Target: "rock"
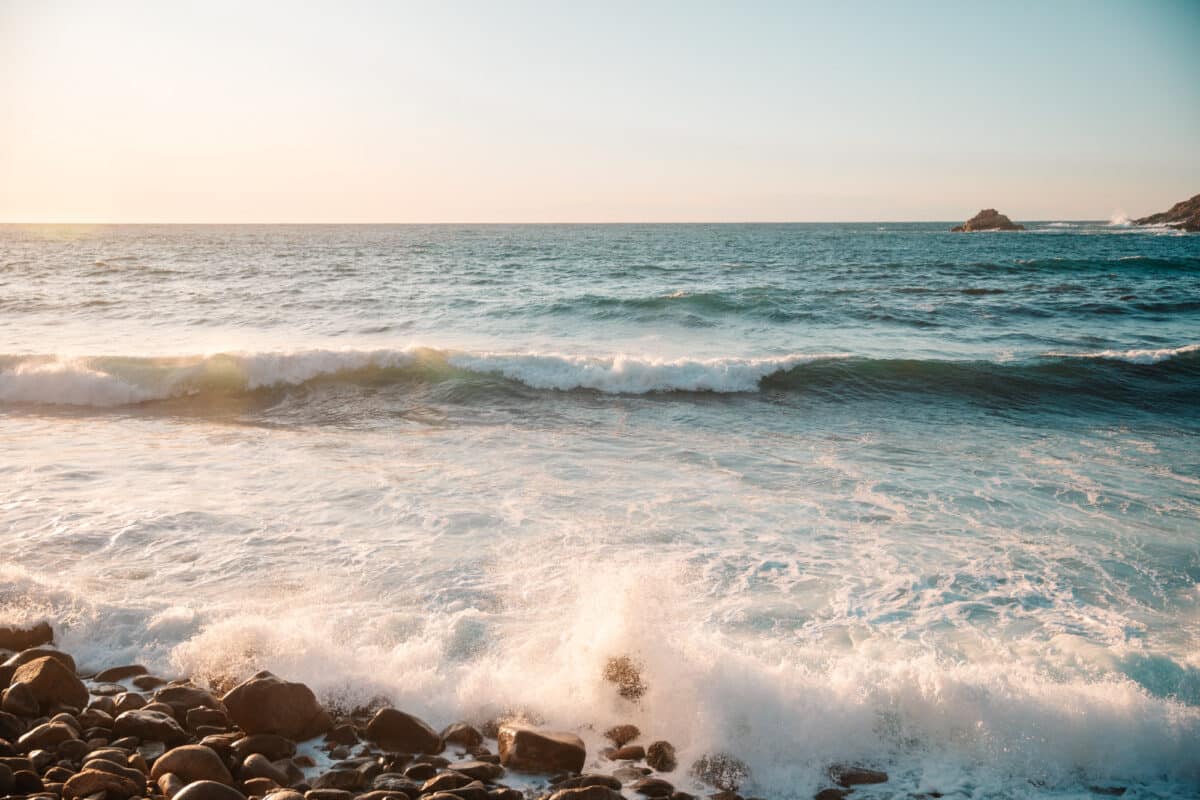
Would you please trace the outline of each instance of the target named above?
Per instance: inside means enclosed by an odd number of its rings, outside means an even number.
[[[538,773],[552,773],[565,770],[574,773],[580,772],[586,759],[586,752],[583,742],[579,737],[571,733],[542,731],[518,724],[505,724],[500,727],[498,740],[501,762],[504,766],[520,771]]]
[[[230,718],[247,734],[271,733],[295,740],[309,739],[328,730],[332,723],[328,713],[321,707],[312,691],[305,685],[282,680],[268,672],[261,672],[230,690],[222,699]]]
[[[501,765],[482,761],[465,761],[453,764],[454,770],[473,779],[488,782],[492,782],[504,775],[505,770]]]
[[[458,788],[472,783],[473,779],[453,770],[449,770],[429,779],[421,786],[420,791],[422,795],[430,793],[451,791]]]
[[[622,787],[622,782],[613,776],[595,773],[590,773],[569,777],[555,784],[558,789],[569,789],[593,786],[601,786],[620,791]]]
[[[345,790],[329,789],[312,789],[305,793],[306,800],[352,800],[353,796],[351,792]]]
[[[178,776],[168,773],[160,777],[156,783],[163,795],[169,800],[186,786],[185,782]]]
[[[127,798],[143,794],[145,790],[144,781],[136,781],[126,776],[107,771],[89,768],[78,773],[63,784],[63,797],[67,800],[85,797],[101,792],[108,798]]]
[[[691,773],[695,778],[725,791],[736,792],[741,783],[749,777],[750,771],[748,766],[744,762],[729,754],[723,753],[704,755],[692,765]]]
[[[622,800],[623,796],[620,792],[604,785],[591,785],[578,787],[560,789],[550,796],[550,800]]]
[[[609,760],[632,760],[636,761],[645,758],[646,752],[644,748],[639,745],[628,745],[608,752],[607,756]]]
[[[823,788],[814,795],[814,800],[841,800],[853,791],[849,789],[837,788]]]
[[[668,797],[674,792],[674,788],[672,784],[660,778],[644,778],[634,783],[631,788],[636,792],[644,796],[657,798]]]
[[[415,781],[425,781],[437,774],[437,768],[430,764],[422,763],[418,763],[408,767],[404,772],[404,776]]]
[[[140,675],[145,675],[148,671],[144,666],[138,665],[124,665],[110,668],[103,670],[95,675],[93,680],[104,683],[111,682],[117,682]]]
[[[3,666],[10,668],[14,671],[23,665],[43,657],[53,658],[61,663],[70,670],[72,674],[77,674],[77,668],[74,660],[70,655],[52,647],[38,646],[21,651],[5,661]]]
[[[28,685],[22,682],[18,682],[10,685],[0,697],[0,709],[17,716],[28,717],[36,717],[39,711],[38,701]]]
[[[225,710],[207,707],[194,707],[185,713],[185,724],[187,728],[193,731],[202,726],[212,726],[222,728],[231,728],[231,722]]]
[[[19,748],[25,752],[41,749],[53,749],[66,740],[78,738],[76,730],[62,722],[48,722],[37,726],[20,737],[17,742]]]
[[[155,694],[155,702],[165,704],[170,707],[173,714],[177,720],[185,720],[188,711],[197,708],[206,708],[224,710],[222,703],[208,691],[191,686],[171,685],[159,689]]]
[[[143,708],[147,705],[146,699],[140,694],[136,692],[125,692],[112,698],[113,704],[113,710],[114,716],[129,710],[135,710]]]
[[[155,760],[150,776],[156,782],[164,775],[169,773],[177,775],[186,783],[206,780],[232,785],[233,779],[228,769],[214,750],[202,745],[185,745],[169,750]]]
[[[376,777],[372,784],[373,789],[395,793],[403,793],[415,798],[420,792],[420,785],[398,773],[392,772],[387,772]]]
[[[130,757],[131,753],[126,750],[118,748],[100,748],[88,753],[84,760],[85,764],[91,760],[102,759],[117,762],[121,762],[125,761]]]
[[[90,759],[87,764],[87,769],[106,772],[122,777],[140,786],[145,786],[147,775],[139,770],[126,764],[104,759]]]
[[[1025,231],[1024,225],[1015,224],[1006,216],[1000,213],[995,209],[983,209],[974,217],[963,224],[952,228],[950,232],[996,231]]]
[[[637,726],[630,724],[623,724],[611,728],[604,732],[604,736],[612,742],[616,748],[620,748],[640,737],[641,733]]]
[[[245,796],[235,789],[219,782],[203,780],[189,784],[177,793],[172,800],[246,800]]]
[[[43,710],[59,705],[69,706],[80,709],[86,706],[89,698],[88,690],[81,680],[60,660],[48,656],[44,656],[19,666],[13,674],[12,683],[25,683]]]
[[[106,712],[96,708],[87,708],[80,713],[76,718],[81,729],[102,728],[111,730],[114,724],[114,720],[113,716]]]
[[[622,783],[626,783],[636,781],[650,774],[653,771],[647,768],[630,766],[624,766],[613,771],[612,776]]]
[[[162,742],[168,746],[184,744],[190,738],[174,718],[162,712],[142,709],[123,712],[117,716],[114,722],[113,730],[116,735],[122,737],[135,737],[142,740]]]
[[[264,778],[272,780],[281,787],[289,786],[292,782],[284,770],[276,766],[265,756],[259,753],[251,753],[243,762],[240,774],[243,779]]]
[[[12,789],[13,781],[13,772],[11,768],[4,764],[0,764],[0,797],[8,795]]]
[[[483,742],[483,736],[477,729],[465,722],[459,721],[448,726],[441,732],[441,736],[446,745],[455,744],[468,749],[480,746]]]
[[[250,778],[242,780],[241,787],[242,791],[252,797],[261,797],[269,793],[282,788],[277,782],[267,778]]]
[[[1187,200],[1181,201],[1175,204],[1167,211],[1134,220],[1134,224],[1141,225],[1165,225],[1190,232],[1200,232],[1200,193]]]
[[[834,765],[829,768],[829,776],[835,782],[844,787],[866,784],[882,783],[888,781],[888,775],[884,772],[852,765]]]
[[[150,691],[163,686],[167,683],[164,679],[151,675],[141,675],[132,679],[132,684],[137,688],[144,691]]]
[[[312,785],[314,789],[336,789],[354,792],[362,788],[365,784],[362,774],[355,769],[331,769],[320,776]]]
[[[444,745],[440,737],[428,724],[416,717],[396,709],[386,708],[379,710],[369,722],[366,731],[367,737],[385,750],[412,753],[425,753],[434,754],[442,752]]]
[[[525,800],[523,793],[516,789],[504,787],[490,790],[488,793],[489,800]]]
[[[20,651],[51,643],[53,639],[53,631],[49,623],[43,621],[34,625],[26,627],[0,626],[0,649],[15,651]]]
[[[359,739],[358,734],[354,726],[349,724],[342,724],[334,727],[325,734],[325,741],[330,743],[350,746],[358,743]]]
[[[617,685],[619,696],[631,700],[640,699],[645,693],[648,687],[644,684],[641,674],[641,667],[628,656],[620,656],[611,658],[606,662],[603,673],[603,678],[607,681]]]
[[[486,786],[481,781],[473,781],[465,785],[443,793],[464,800],[488,800],[488,794]],[[439,792],[433,794],[444,794]]]
[[[254,734],[240,739],[232,744],[231,749],[239,758],[244,759],[250,755],[256,753],[261,754],[271,761],[275,761],[293,756],[296,752],[296,744],[291,740],[276,734]]]
[[[665,740],[659,740],[650,744],[646,750],[646,763],[655,770],[661,772],[672,772],[678,767],[675,747]]]
[[[265,795],[264,800],[304,800],[304,795],[296,791],[289,789],[281,789]]]

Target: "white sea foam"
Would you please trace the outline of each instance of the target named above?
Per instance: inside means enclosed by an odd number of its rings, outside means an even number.
[[[1200,351],[1200,343],[1196,343],[1173,348],[1141,349],[1116,350],[1112,349],[1082,352],[1052,351],[1045,353],[1045,357],[1093,359],[1119,360],[1138,364],[1156,364],[1189,353]]]

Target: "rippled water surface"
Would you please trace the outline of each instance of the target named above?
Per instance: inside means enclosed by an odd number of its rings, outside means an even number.
[[[331,702],[359,702],[381,693],[437,724],[517,709],[585,734],[625,720],[678,745],[683,762],[723,749],[750,763],[753,795],[810,798],[829,762],[855,759],[887,769],[893,781],[855,796],[889,797],[934,791],[956,797],[1088,796],[1091,786],[1127,786],[1126,798],[1196,796],[1200,775],[1200,237],[1087,223],[1036,223],[1027,234],[950,235],[947,225],[0,227],[0,617],[52,617],[85,666],[139,659],[164,672],[214,677],[268,668],[311,683]],[[600,677],[615,654],[638,661],[649,691],[634,704]]]

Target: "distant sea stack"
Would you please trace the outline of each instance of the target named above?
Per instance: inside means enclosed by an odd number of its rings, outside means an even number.
[[[1023,225],[1013,223],[1008,217],[1000,213],[995,209],[983,209],[975,216],[963,224],[952,228],[951,232],[994,231],[1021,231],[1025,230]]]
[[[1200,232],[1200,193],[1189,199],[1176,203],[1167,211],[1134,220],[1135,225],[1165,225],[1190,232]]]

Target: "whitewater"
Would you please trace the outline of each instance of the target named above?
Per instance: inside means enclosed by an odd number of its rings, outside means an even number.
[[[582,735],[594,753],[607,726],[628,722],[677,746],[684,767],[706,753],[730,752],[752,769],[745,796],[810,798],[830,763],[854,761],[887,770],[892,779],[855,797],[1074,798],[1123,787],[1126,798],[1192,798],[1200,785],[1200,237],[1105,222],[1049,221],[1020,234],[950,235],[948,224],[533,226],[0,226],[0,623],[50,619],[83,668],[138,661],[163,674],[221,682],[265,669],[311,684],[326,702],[346,709],[384,697],[438,726],[515,712]],[[631,701],[602,678],[606,661],[619,655],[638,663],[648,691]],[[675,785],[702,791],[681,771]]]

